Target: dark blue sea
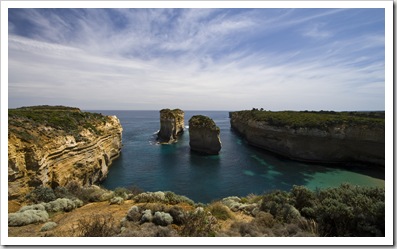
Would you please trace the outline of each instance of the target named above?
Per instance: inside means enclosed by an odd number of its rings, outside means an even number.
[[[310,164],[293,161],[253,147],[249,145],[241,138],[231,130],[227,111],[185,111],[185,131],[179,138],[177,143],[169,145],[161,145],[156,143],[156,135],[160,127],[159,111],[94,111],[107,115],[115,115],[120,119],[123,129],[123,146],[121,155],[112,165],[106,180],[101,183],[105,188],[112,189],[119,187],[138,187],[145,191],[171,191],[188,197],[196,202],[208,203],[214,200],[229,196],[245,196],[251,193],[260,194],[277,189],[289,191],[293,185],[303,185],[313,190],[317,188],[334,187],[346,182],[359,185],[384,187],[384,173],[379,170],[368,170],[358,166],[348,168],[314,164]],[[189,140],[188,120],[195,114],[206,115],[213,119],[221,131],[220,135],[222,147],[219,155],[211,156],[200,155],[190,151]]]

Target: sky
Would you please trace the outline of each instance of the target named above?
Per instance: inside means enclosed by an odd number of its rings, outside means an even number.
[[[8,108],[35,105],[63,105],[77,107],[86,110],[157,110],[165,108],[179,108],[183,110],[243,110],[257,108],[268,110],[332,110],[336,111],[385,110],[385,14],[383,8],[280,9],[274,8],[232,9],[191,8],[183,9],[158,8],[112,9],[8,9]]]

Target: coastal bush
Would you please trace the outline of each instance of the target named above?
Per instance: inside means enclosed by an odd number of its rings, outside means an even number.
[[[228,233],[229,237],[230,235],[232,236],[251,237],[258,237],[263,235],[262,233],[256,225],[250,222],[234,222],[231,226],[230,230]],[[237,232],[237,235],[235,235],[232,233],[230,233],[234,231]]]
[[[332,188],[320,191],[318,195],[319,206],[315,208],[316,220],[318,223],[318,229],[321,236],[384,236],[385,230],[385,213],[384,190],[379,188],[374,188],[354,186],[348,184],[344,184],[337,188]]]
[[[56,222],[47,222],[41,227],[40,231],[46,231],[50,230],[54,228],[58,225]]]
[[[152,211],[149,209],[145,209],[147,210],[143,211],[140,221],[141,223],[150,222],[154,219],[153,218]]]
[[[166,203],[169,204],[173,205],[181,203],[186,203],[190,205],[194,205],[194,201],[193,201],[187,197],[186,196],[178,195],[173,192],[169,191],[165,192]]]
[[[64,198],[73,199],[75,196],[71,193],[70,193],[66,187],[61,186],[57,186],[54,190],[54,195],[55,193],[56,198]]]
[[[228,197],[224,198],[221,200],[222,204],[226,206],[231,210],[235,212],[239,210],[240,206],[242,205],[241,200],[240,198],[235,196],[230,196],[232,197]]]
[[[128,191],[134,196],[144,192],[145,191],[137,186],[133,185],[129,187],[128,186]]]
[[[72,200],[65,198],[60,198],[58,199],[47,203],[43,203],[43,204],[45,208],[48,212],[56,212],[63,211],[68,212],[83,205],[83,203],[82,201],[78,199]]]
[[[293,199],[290,197],[288,192],[277,190],[264,194],[260,208],[262,211],[269,212],[274,218],[279,220],[283,222],[289,222],[293,219],[299,217],[299,211],[294,208],[291,204],[293,204]]]
[[[102,124],[108,120],[108,117],[98,113],[81,112],[78,108],[59,106],[33,106],[31,107],[24,107],[8,110],[9,124],[18,126],[20,122],[28,121],[34,125],[45,125],[56,129],[65,131],[68,134],[77,137],[82,128],[90,129],[93,133],[100,134],[101,132],[97,129],[97,125]]]
[[[76,193],[78,198],[82,200],[86,203],[91,202],[95,202],[108,201],[112,198],[114,197],[114,193],[111,191],[107,190],[95,185],[89,185],[91,186],[83,187]]]
[[[124,199],[123,198],[119,196],[117,196],[113,197],[113,198],[109,200],[110,205],[117,204],[119,205],[123,203],[124,201]]]
[[[312,111],[303,111],[299,112],[295,111],[280,111],[276,112],[270,111],[261,111],[257,109],[253,109],[249,111],[241,111],[235,112],[239,118],[245,120],[264,121],[271,125],[279,127],[304,128],[309,128],[326,129],[333,126],[345,124],[357,126],[365,126],[369,128],[377,128],[384,129],[385,121],[383,113],[377,112],[370,112],[366,113],[362,112],[337,112],[329,111],[331,112],[323,111],[318,112]]]
[[[45,222],[49,219],[49,217],[48,213],[44,210],[24,210],[23,212],[9,213],[8,216],[8,226],[22,226],[34,223]]]
[[[185,222],[182,226],[181,232],[181,236],[192,237],[211,237],[215,236],[217,227],[216,226],[217,223],[216,218],[210,215],[203,211],[197,211],[195,212],[189,212],[186,214],[186,218]]]
[[[138,206],[133,206],[128,210],[127,214],[126,219],[130,221],[137,222],[141,219],[142,214],[141,214]]]
[[[166,226],[172,224],[173,220],[172,216],[168,213],[156,211],[154,215],[152,221],[154,224],[162,226]]]
[[[133,198],[134,200],[135,201],[139,203],[152,202],[164,202],[166,199],[164,192],[163,192],[157,191],[159,192],[145,192],[137,195]]]
[[[72,232],[74,237],[109,237],[114,236],[120,231],[112,215],[100,215],[96,214],[89,217],[83,217],[77,221],[77,227],[73,228]]]
[[[125,200],[126,199],[128,199],[129,195],[132,194],[127,188],[121,187],[119,187],[113,190],[115,197],[121,197]]]
[[[185,212],[181,207],[177,206],[172,206],[172,207],[168,209],[168,213],[171,215],[173,219],[173,223],[177,225],[181,225],[186,222],[186,216]]]
[[[55,200],[57,198],[55,194],[54,193],[53,189],[43,186],[39,186],[26,195],[26,198],[34,203],[47,202]]]
[[[36,204],[24,206],[20,208],[18,212],[23,212],[27,210],[38,210],[45,211],[46,209],[44,205],[43,204],[45,203],[39,203],[41,204]]]
[[[211,204],[210,204],[207,209],[214,217],[221,220],[225,220],[233,218],[234,216],[233,214],[228,207],[224,205],[219,202],[215,202]]]
[[[178,235],[177,231],[170,226],[158,226],[152,223],[146,223],[137,226],[133,224],[130,224],[126,227],[123,230],[118,236],[123,237],[178,237]]]

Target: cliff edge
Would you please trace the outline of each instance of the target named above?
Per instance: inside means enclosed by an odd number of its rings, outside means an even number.
[[[178,109],[171,110],[169,109],[163,109],[161,110],[160,111],[160,130],[158,134],[158,139],[160,143],[172,143],[177,141],[177,138],[178,134],[182,133],[184,129],[184,113],[182,110]]]
[[[25,107],[14,109],[9,109],[8,116],[8,198],[13,199],[23,197],[33,189],[41,185],[53,188],[66,185],[69,181],[74,180],[83,185],[89,185],[104,179],[113,160],[119,156],[122,145],[122,128],[117,116],[106,116],[95,113],[83,112],[76,108],[57,106],[37,106],[33,107]]]
[[[299,112],[289,111],[277,112],[254,110],[249,111],[238,111],[230,113],[230,117],[231,127],[243,136],[251,145],[265,149],[296,160],[312,162],[335,163],[357,162],[385,166],[385,133],[384,112],[307,112],[309,111]]]
[[[220,130],[212,119],[206,116],[201,115],[197,115],[192,117],[189,121],[190,146],[193,151],[209,154],[218,154],[221,149]]]

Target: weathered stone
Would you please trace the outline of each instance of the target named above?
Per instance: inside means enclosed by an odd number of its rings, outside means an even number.
[[[162,109],[160,112],[160,130],[158,134],[158,139],[160,143],[172,143],[177,141],[177,136],[184,131],[184,113],[182,110],[178,109],[171,110],[169,109]]]
[[[65,122],[59,121],[64,127],[52,127],[44,117],[40,120],[33,120],[17,113],[9,116],[8,137],[8,185],[8,199],[22,198],[36,187],[41,185],[51,187],[64,186],[71,181],[76,181],[82,185],[89,185],[105,179],[112,161],[119,156],[122,145],[122,128],[120,122],[116,116],[107,116],[83,112],[76,108],[64,108],[48,107],[47,113],[56,113],[57,117],[65,117]],[[40,113],[44,108],[25,108],[24,112]],[[80,120],[86,122],[84,125],[79,125]],[[75,122],[67,127],[71,121]]]
[[[212,119],[206,116],[201,115],[197,115],[192,117],[189,121],[189,126],[190,144],[191,150],[207,154],[218,154],[221,149],[220,132],[219,128]]]
[[[348,163],[353,162],[377,164],[384,166],[385,162],[385,129],[378,127],[369,127],[366,125],[351,125],[347,123],[330,125],[326,128],[314,127],[302,127],[296,128],[285,126],[278,126],[265,121],[259,121],[252,118],[247,118],[239,112],[230,112],[231,120],[230,118],[231,127],[245,138],[249,144],[281,155],[295,160],[312,162],[333,163]]]

